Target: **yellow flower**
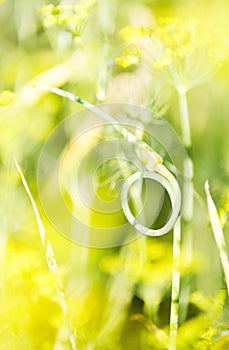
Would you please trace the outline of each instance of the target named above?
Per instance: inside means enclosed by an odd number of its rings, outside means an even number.
[[[172,17],[160,18],[156,28],[151,28],[133,27],[129,26],[121,30],[120,34],[127,44],[122,56],[116,60],[123,67],[127,67],[132,64],[135,64],[141,61],[143,65],[147,66],[152,73],[177,88],[181,86],[187,90],[205,81],[215,70],[219,64],[229,58],[229,37],[226,30],[216,30],[212,31],[208,28],[205,28],[202,22],[196,19],[184,20],[180,18]]]
[[[9,90],[5,90],[0,93],[0,106],[6,106],[16,101],[17,97],[17,94]]]
[[[124,27],[120,32],[120,35],[124,41],[128,43],[129,44],[134,44],[138,43],[139,39],[140,39],[144,36],[149,34],[150,33],[150,29],[149,28],[133,26],[126,26],[128,27]]]
[[[45,27],[56,25],[60,27],[60,29],[70,32],[74,37],[78,36],[82,33],[83,26],[86,22],[89,16],[90,12],[92,8],[95,3],[95,0],[85,0],[85,1],[78,3],[74,6],[70,5],[64,5],[66,6],[61,5],[55,6],[52,4],[45,6],[40,9],[40,12],[43,18],[43,22]]]
[[[121,67],[126,68],[132,65],[139,63],[140,59],[140,51],[135,47],[130,47],[126,49],[125,49],[121,57],[116,58],[116,61]]]
[[[172,62],[172,54],[171,49],[167,48],[168,49],[165,49],[159,59],[154,63],[154,67],[155,69],[159,69],[170,65]]]

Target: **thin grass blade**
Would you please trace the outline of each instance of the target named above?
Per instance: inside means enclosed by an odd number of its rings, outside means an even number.
[[[205,183],[205,190],[207,199],[208,211],[212,229],[219,253],[225,277],[225,279],[227,287],[228,297],[229,295],[229,259],[225,240],[222,228],[221,227],[219,218],[217,210],[214,202],[211,195],[210,190],[209,182],[207,180]]]
[[[39,213],[36,203],[30,191],[29,187],[21,169],[19,165],[15,159],[15,164],[18,171],[20,175],[23,185],[32,205],[36,219],[40,236],[40,237],[45,254],[46,259],[49,270],[54,279],[58,300],[65,319],[66,324],[68,329],[69,339],[71,346],[71,350],[77,350],[75,339],[72,328],[69,316],[67,304],[65,296],[64,289],[61,277],[55,256],[52,246],[50,242],[47,238],[46,232]]]

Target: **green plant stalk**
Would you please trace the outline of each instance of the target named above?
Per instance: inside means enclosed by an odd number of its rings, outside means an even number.
[[[179,315],[179,305],[180,283],[180,264],[181,242],[181,228],[180,217],[179,217],[174,227],[173,231],[173,261],[172,284],[171,306],[170,317],[170,333],[169,350],[176,350],[177,338]]]
[[[177,89],[179,103],[180,117],[182,136],[182,140],[184,144],[188,157],[184,164],[184,175],[185,179],[184,190],[184,198],[188,198],[187,206],[182,218],[184,230],[183,241],[183,248],[185,253],[187,264],[191,264],[193,257],[193,226],[192,228],[193,220],[194,194],[193,177],[193,162],[190,155],[192,146],[190,125],[188,105],[186,91],[185,87],[181,87]],[[190,288],[189,282],[182,287],[180,298],[180,322],[183,323],[187,316],[189,302]]]
[[[111,74],[111,67],[109,63],[108,56],[109,58],[108,52],[109,54],[110,46],[108,41],[105,37],[104,39],[104,43],[101,54],[100,62],[98,68],[97,88],[96,97],[97,103],[105,103],[107,95],[107,90],[109,78]]]
[[[102,117],[106,121],[112,125],[129,143],[137,147],[136,152],[138,157],[142,160],[144,154],[144,164],[148,171],[155,171],[165,177],[169,182],[172,188],[177,187],[177,182],[173,175],[167,168],[163,163],[163,160],[159,154],[155,151],[145,142],[140,138],[128,130],[119,123],[110,115],[105,111],[84,100],[78,96],[73,94],[69,92],[58,88],[42,85],[35,86],[36,87],[42,90],[45,90],[66,98],[82,105],[87,109]]]
[[[68,312],[68,308],[67,303],[65,297],[64,289],[61,277],[52,246],[50,242],[47,238],[46,232],[39,213],[37,206],[28,186],[27,182],[19,165],[15,159],[15,164],[18,171],[20,175],[23,185],[32,205],[36,219],[42,245],[45,252],[46,261],[50,272],[53,277],[55,283],[58,300],[65,319],[66,324],[68,329],[69,340],[71,345],[71,350],[77,350],[76,344],[71,324]]]
[[[93,105],[79,97],[73,94],[63,90],[49,86],[39,85],[37,88],[51,92],[59,95],[81,104],[86,108],[90,110],[99,115],[108,122],[112,124],[117,131],[129,142],[140,148],[140,150],[147,153],[149,157],[147,160],[145,165],[149,171],[157,171],[168,180],[173,189],[177,181],[175,179],[168,169],[163,165],[163,161],[157,152],[153,151],[151,147],[143,141],[123,127],[111,116],[107,113],[101,109]],[[173,255],[174,263],[172,277],[172,299],[171,306],[170,329],[170,341],[169,350],[176,350],[176,345],[178,325],[179,315],[179,305],[180,283],[180,274],[178,265],[180,260],[180,250],[181,236],[180,219],[179,216],[174,227],[174,232]]]
[[[217,246],[219,252],[220,258],[224,273],[227,288],[228,298],[229,296],[229,258],[227,252],[226,243],[224,237],[223,231],[221,226],[217,210],[214,202],[211,195],[210,191],[210,187],[208,181],[206,181],[205,184],[205,190],[207,199],[208,211],[212,229]]]
[[[179,101],[179,106],[181,123],[182,137],[183,142],[185,146],[187,149],[191,147],[191,133],[190,128],[189,113],[187,100],[186,89],[182,87],[178,87],[177,90]]]
[[[160,155],[156,152],[146,143],[134,134],[129,131],[121,125],[111,116],[103,110],[75,95],[67,91],[57,88],[44,85],[35,85],[33,86],[39,89],[48,91],[78,103],[82,105],[89,110],[102,117],[106,121],[112,125],[127,141],[134,145],[138,146],[141,151],[146,153],[149,156],[146,161],[146,166],[148,170],[156,168],[154,167],[158,164],[162,165],[163,160]],[[172,173],[170,178],[173,178]]]

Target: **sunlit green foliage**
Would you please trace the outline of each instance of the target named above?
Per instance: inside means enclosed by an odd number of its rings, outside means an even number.
[[[80,247],[60,235],[50,224],[40,206],[36,175],[39,154],[46,139],[57,124],[82,107],[68,101],[31,87],[40,83],[69,89],[91,102],[128,102],[149,107],[167,119],[180,134],[177,100],[170,87],[178,82],[197,89],[189,91],[189,97],[195,173],[194,252],[193,261],[188,263],[183,252],[180,266],[181,285],[190,284],[191,292],[187,318],[179,327],[177,350],[223,350],[229,347],[228,301],[225,282],[216,246],[208,222],[203,186],[205,179],[209,177],[227,242],[229,202],[228,122],[229,108],[228,102],[229,80],[228,51],[228,1],[187,0],[141,1],[102,0],[92,1],[46,1],[6,0],[0,2],[0,225],[0,350],[67,350],[71,348],[63,314],[58,302],[55,284],[48,269],[31,205],[21,184],[14,162],[15,157],[21,165],[39,209],[49,238],[53,245],[63,281],[71,321],[78,350],[120,350],[124,349],[139,350],[168,349],[172,262],[172,234],[155,239],[143,237],[123,247],[104,250]],[[132,171],[109,161],[101,167],[96,175],[96,191],[100,198],[108,202],[116,196],[115,182],[122,177],[122,171]],[[120,225],[126,218],[118,214],[109,221],[110,226]],[[90,221],[93,225],[100,225],[99,216],[89,211]],[[142,126],[151,123],[140,116],[134,116]],[[79,151],[83,153],[96,136],[92,136]],[[146,38],[148,45],[147,57],[143,55]]]

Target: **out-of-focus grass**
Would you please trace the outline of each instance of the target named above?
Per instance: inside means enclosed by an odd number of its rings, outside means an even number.
[[[36,173],[39,154],[45,140],[56,125],[70,114],[81,108],[56,96],[44,95],[28,86],[37,79],[41,83],[54,84],[72,91],[94,103],[99,89],[106,94],[101,96],[105,102],[116,101],[139,103],[152,107],[151,103],[155,98],[155,86],[157,86],[157,102],[163,114],[180,134],[177,99],[168,88],[164,90],[142,69],[132,67],[125,70],[114,63],[116,57],[120,55],[124,45],[117,32],[128,24],[143,25],[155,24],[160,16],[180,16],[185,20],[193,16],[202,19],[210,27],[218,29],[220,24],[229,31],[226,15],[229,9],[227,1],[128,1],[111,1],[111,10],[105,6],[105,1],[99,0],[92,10],[79,42],[72,39],[70,34],[55,26],[48,28],[44,27],[39,9],[48,3],[45,1],[5,0],[0,3],[0,89],[17,92],[17,99],[7,106],[0,104],[0,212],[1,216],[0,259],[1,278],[0,283],[0,349],[16,350],[21,349],[70,349],[64,327],[63,317],[55,295],[55,288],[47,268],[31,206],[21,185],[14,163],[15,155],[23,166],[33,194],[39,206],[36,182]],[[125,247],[103,250],[80,247],[68,241],[55,231],[43,213],[42,215],[48,234],[56,252],[64,283],[70,315],[79,349],[166,349],[166,335],[168,331],[172,258],[171,235],[157,239],[142,238]],[[179,328],[178,349],[225,349],[228,345],[228,304],[224,305],[225,295],[219,291],[226,288],[216,246],[208,222],[203,186],[205,179],[209,178],[217,207],[223,209],[228,220],[228,181],[229,177],[228,136],[228,115],[229,66],[227,62],[220,67],[213,78],[188,93],[193,144],[193,157],[195,170],[194,259],[191,266],[185,266],[185,255],[181,264],[182,284],[189,283],[192,291],[187,321]],[[225,239],[228,243],[228,225],[227,220],[224,227]],[[103,72],[108,60],[110,64],[108,71]],[[111,17],[110,24],[105,18],[107,12]]]

